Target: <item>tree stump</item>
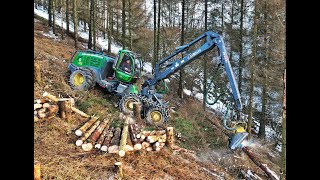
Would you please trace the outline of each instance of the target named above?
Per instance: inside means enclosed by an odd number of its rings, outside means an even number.
[[[39,63],[35,62],[34,65],[34,81],[40,85],[40,87],[42,87],[41,76],[40,70],[40,66]]]
[[[72,104],[71,100],[66,100],[64,101],[59,101],[60,117],[62,119],[67,120],[71,119],[72,111]]]
[[[174,145],[174,138],[173,134],[174,135],[173,131],[173,127],[167,127],[166,130],[166,138],[167,136],[166,142],[167,146],[172,149]]]

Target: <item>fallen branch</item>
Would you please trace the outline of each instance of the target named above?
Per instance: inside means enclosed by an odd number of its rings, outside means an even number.
[[[78,109],[74,107],[70,107],[72,108],[70,109],[76,113],[81,114],[79,115],[89,118],[87,117],[91,117],[89,115]]]
[[[262,164],[255,155],[251,152],[250,151],[248,147],[243,147],[242,149],[254,163],[264,171],[271,180],[279,180],[279,178],[276,174],[276,173],[271,170],[267,167]]]

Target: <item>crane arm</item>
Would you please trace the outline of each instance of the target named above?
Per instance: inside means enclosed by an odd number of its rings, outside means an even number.
[[[240,95],[228,57],[226,51],[223,39],[220,35],[216,33],[211,31],[207,31],[189,43],[185,45],[176,48],[176,51],[172,54],[164,58],[157,63],[155,65],[154,77],[146,81],[146,85],[152,86],[156,84],[160,81],[168,77],[190,63],[197,59],[203,55],[208,51],[217,46],[220,57],[221,62],[225,69],[228,79],[229,80],[233,98],[235,102],[238,111],[241,111],[242,107],[241,98],[240,100]],[[164,64],[170,59],[185,51],[190,47],[194,45],[205,38],[205,41],[200,47],[184,56],[183,58],[179,58],[168,64],[164,70],[160,71],[160,65]]]

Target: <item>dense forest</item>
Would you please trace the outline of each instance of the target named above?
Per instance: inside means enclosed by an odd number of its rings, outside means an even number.
[[[256,133],[258,138],[274,141],[275,145],[282,145],[282,173],[285,174],[285,159],[286,125],[285,104],[286,38],[286,1],[280,0],[207,0],[203,1],[195,0],[34,0],[35,8],[42,8],[49,13],[48,23],[53,33],[63,38],[67,35],[74,37],[74,47],[79,49],[79,26],[82,32],[88,32],[87,49],[98,50],[102,48],[97,41],[98,37],[102,37],[108,41],[106,52],[112,54],[112,43],[124,49],[128,49],[141,55],[144,62],[150,62],[153,66],[162,59],[173,53],[176,47],[186,44],[208,30],[222,35],[235,76],[243,105],[243,113],[247,116],[248,124],[248,129],[253,129],[256,123],[258,128],[248,133]],[[191,63],[175,74],[170,80],[176,82],[176,86],[170,87],[170,93],[176,93],[180,98],[184,98],[184,89],[191,92],[190,96],[209,91],[211,95],[210,100],[214,103],[219,101],[225,104],[229,102],[228,85],[228,81],[220,64],[218,51],[210,51],[198,60]],[[65,26],[65,30],[57,31],[56,17],[61,18],[63,23],[58,26]],[[208,108],[203,97],[203,109]]]

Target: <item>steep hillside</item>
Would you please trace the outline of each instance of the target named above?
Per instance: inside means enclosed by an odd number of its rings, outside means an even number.
[[[244,179],[242,172],[252,172],[263,179],[267,179],[266,174],[258,167],[240,150],[233,152],[227,148],[227,137],[215,124],[219,124],[219,119],[208,112],[201,111],[201,103],[195,99],[187,97],[182,100],[176,97],[174,92],[169,92],[167,98],[176,108],[176,112],[172,114],[169,125],[175,127],[176,145],[195,151],[195,153],[176,152],[166,147],[157,152],[138,151],[127,155],[121,159],[123,166],[124,179]],[[119,160],[117,154],[102,153],[102,151],[95,151],[85,152],[74,144],[78,138],[73,131],[87,120],[79,115],[75,115],[67,121],[61,119],[57,116],[49,120],[34,123],[34,160],[41,162],[41,172],[43,179],[116,179],[116,170],[114,164]],[[45,91],[60,97],[74,97],[77,108],[89,114],[104,117],[108,114],[117,117],[119,112],[115,105],[118,101],[117,97],[107,94],[98,87],[86,92],[76,92],[69,87],[68,82],[67,63],[75,51],[72,38],[66,36],[64,41],[59,37],[50,36],[49,29],[45,23],[35,19],[34,32],[34,61],[40,64],[41,70],[42,86],[34,82],[34,98],[40,98]],[[267,144],[262,145],[257,141],[251,145],[252,151],[257,154],[262,162],[279,175],[279,155],[271,150],[271,145]],[[174,88],[175,81],[171,81],[170,87]]]

